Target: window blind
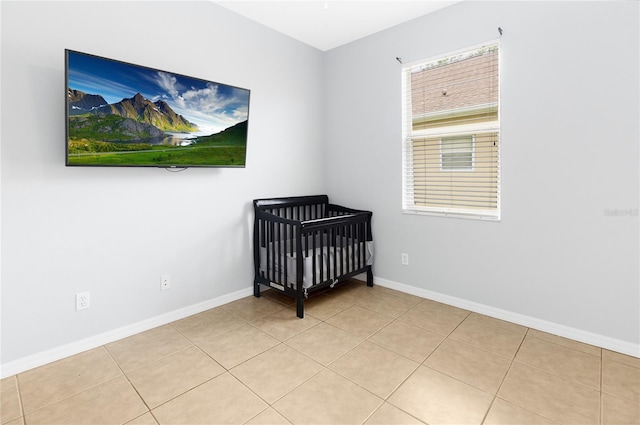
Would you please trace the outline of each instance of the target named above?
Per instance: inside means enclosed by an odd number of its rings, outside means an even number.
[[[495,42],[434,58],[403,65],[403,212],[437,214],[495,219],[500,219],[500,131],[499,108],[499,44]]]

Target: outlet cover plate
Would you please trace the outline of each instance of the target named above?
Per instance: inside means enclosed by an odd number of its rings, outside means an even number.
[[[90,307],[90,293],[88,292],[85,292],[81,293],[77,293],[76,296],[76,311],[87,309]]]
[[[171,283],[170,276],[168,275],[162,275],[160,281],[161,279],[160,285],[160,289],[163,290],[167,290],[171,288]]]

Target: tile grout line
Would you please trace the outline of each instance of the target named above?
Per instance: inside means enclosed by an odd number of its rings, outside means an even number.
[[[538,367],[516,361],[515,362],[515,358],[513,363],[516,363],[527,368],[533,369],[542,373],[572,384],[577,385],[588,390],[595,391],[599,393],[599,400],[603,399],[602,398],[602,392],[590,386],[581,383],[569,378],[561,376]],[[602,403],[600,400],[599,405],[599,418],[602,413]],[[547,417],[542,414],[537,412],[532,412],[538,415],[557,422],[557,421]],[[520,407],[531,412],[531,410],[523,406],[517,405]],[[510,401],[508,401],[511,403],[516,404]],[[625,399],[620,398],[624,401]]]
[[[128,371],[124,371],[121,367],[119,363],[113,358],[112,358],[116,364],[121,370],[124,375],[135,372],[144,368],[148,367],[153,364],[169,358],[170,357],[194,347],[200,349],[196,345],[192,343],[192,345],[185,347],[179,349],[167,355],[154,360]]]
[[[527,328],[525,335],[524,335],[520,344],[514,355],[510,366],[497,392],[495,398],[498,399],[498,398],[521,408],[538,416],[542,417],[551,421],[555,423],[559,423],[554,419],[550,418],[541,413],[533,411],[526,407],[518,404],[514,402],[498,397],[499,392],[507,378],[514,364],[518,364],[538,370],[542,372],[566,381],[572,382],[583,386],[587,388],[593,389],[593,388],[585,386],[572,380],[567,379],[544,370],[531,366],[527,364],[516,361],[517,355],[531,329],[532,328]]]
[[[246,425],[247,424],[268,410],[268,409],[273,408],[271,405],[267,405],[267,407],[266,407],[262,410],[242,423],[242,425]],[[279,412],[275,411],[278,413],[282,416]]]
[[[600,392],[599,403],[600,403],[599,410],[599,421],[600,425],[603,425],[604,421],[604,404],[603,381],[603,372],[604,366],[603,351],[601,347],[600,352],[600,372],[599,376],[600,380],[599,385]]]
[[[439,335],[444,336],[443,340],[438,344],[437,345],[422,362],[421,364],[424,364],[438,349],[439,348],[444,344],[444,342],[448,340],[451,336],[462,324],[469,316],[471,312],[467,312],[467,313],[462,319],[447,335],[443,335],[436,332],[433,332]],[[452,338],[452,340],[458,341],[456,340]],[[429,367],[427,366],[425,365],[425,367]]]
[[[602,392],[602,377],[603,369],[602,365],[603,359],[601,354],[599,357],[600,367],[599,380],[599,384],[598,388],[587,385],[575,379],[565,376],[560,375],[556,373],[531,364],[516,360],[517,355],[520,349],[528,337],[536,339],[545,343],[552,344],[563,349],[567,349],[591,357],[598,357],[598,356],[557,343],[541,338],[529,334],[530,330],[537,331],[536,329],[528,328],[513,358],[513,362],[537,370],[555,377],[581,386],[595,391]],[[602,354],[602,349],[599,347],[595,348],[599,348]]]
[[[112,358],[111,353],[107,350],[105,345],[103,345],[59,360],[60,361],[95,350],[104,349],[108,356],[115,364],[122,374],[119,376],[115,376],[83,389],[83,390],[71,393],[67,396],[60,399],[41,406],[34,410],[27,413],[24,409],[21,392],[19,392],[20,403],[23,415],[22,418],[24,418],[26,424],[26,416],[69,399],[85,392],[96,388],[104,384],[112,381],[122,376],[126,377],[119,364]],[[39,367],[44,367],[51,366],[57,362],[53,362]],[[16,374],[15,376],[19,386],[19,374]],[[36,371],[37,368],[31,369]],[[31,371],[26,371],[22,373],[30,372]]]
[[[529,337],[551,344],[583,354],[595,357],[597,357],[597,355],[589,353],[585,351],[565,345],[559,342],[553,340],[542,338],[534,335],[530,335]],[[602,348],[594,345],[584,343],[566,338],[565,339],[570,341],[597,348],[600,352],[599,357],[602,358]],[[543,332],[534,329],[532,330],[539,332]],[[563,338],[565,337],[558,337]],[[527,328],[530,329],[532,328]],[[552,335],[554,334],[549,334]]]
[[[386,402],[384,399],[383,402],[370,413],[361,423],[361,424],[365,424],[373,415],[381,409],[381,408]]]
[[[573,379],[563,376],[557,374],[541,368],[536,366],[521,362],[514,359],[514,363],[527,367],[551,376],[559,379],[579,386],[589,390],[598,392],[602,392],[601,390],[588,385],[586,385]]]
[[[406,359],[422,365],[425,360],[441,345],[444,340],[437,344],[436,348],[429,353],[423,360],[417,361],[409,357],[402,353],[400,353],[389,347],[385,346],[378,342],[369,339],[374,336],[379,332],[387,328],[385,327],[376,332],[363,340],[371,343],[379,347],[402,357]],[[396,321],[394,321],[388,324],[390,325]],[[441,336],[438,333],[437,335]],[[404,323],[405,322],[399,322]],[[409,325],[412,326],[414,325]]]
[[[510,361],[509,367],[504,375],[501,380],[500,384],[497,388],[491,403],[484,416],[480,424],[484,424],[493,406],[498,398],[498,395],[502,387],[508,376],[515,361],[515,359],[528,333],[530,328],[526,328],[526,330],[521,340]],[[523,408],[525,407],[519,406]]]
[[[176,395],[165,401],[159,404],[154,408],[149,410],[149,414],[150,412],[154,418],[159,423],[156,418],[156,417],[153,413],[153,411],[188,393],[221,376],[230,372],[226,371],[206,380],[195,386],[181,393]]]
[[[30,412],[24,415],[25,421],[26,423],[26,416],[31,415],[46,408],[50,407],[74,397],[96,388],[107,383],[114,381],[122,377],[123,377],[128,381],[126,382],[130,384],[127,377],[123,373],[123,375],[113,377],[106,380],[90,387],[86,388],[81,391],[76,392],[56,401],[42,406],[37,409]]]
[[[113,356],[111,352],[107,348],[105,344],[104,348],[108,355],[121,372],[123,377],[124,377],[129,385],[134,391],[145,406],[148,412],[144,413],[150,413],[155,420],[155,416],[151,412],[151,408],[135,386],[131,381],[129,377],[122,368],[120,364],[116,360]],[[129,422],[137,418],[138,417],[127,420]]]
[[[26,423],[26,414],[24,410],[24,404],[23,406],[22,396],[20,388],[20,383],[18,378],[18,374],[16,374],[14,378],[15,379],[17,394],[18,392],[18,399],[20,410],[20,414],[22,415],[18,417],[23,419],[23,423]]]

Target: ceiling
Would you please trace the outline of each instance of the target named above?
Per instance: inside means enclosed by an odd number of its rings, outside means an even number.
[[[454,4],[462,0],[379,0],[375,1],[365,0],[223,0],[213,0],[214,3],[323,51],[328,50]]]

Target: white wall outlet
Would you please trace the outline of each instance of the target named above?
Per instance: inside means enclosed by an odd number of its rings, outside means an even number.
[[[402,253],[401,256],[401,261],[402,265],[409,265],[409,255],[406,253]]]
[[[166,290],[171,288],[171,284],[170,277],[169,275],[162,275],[160,281],[161,279],[160,285],[160,289],[162,290]]]
[[[90,293],[88,292],[85,292],[81,293],[77,293],[76,296],[76,311],[87,309],[90,307]]]

